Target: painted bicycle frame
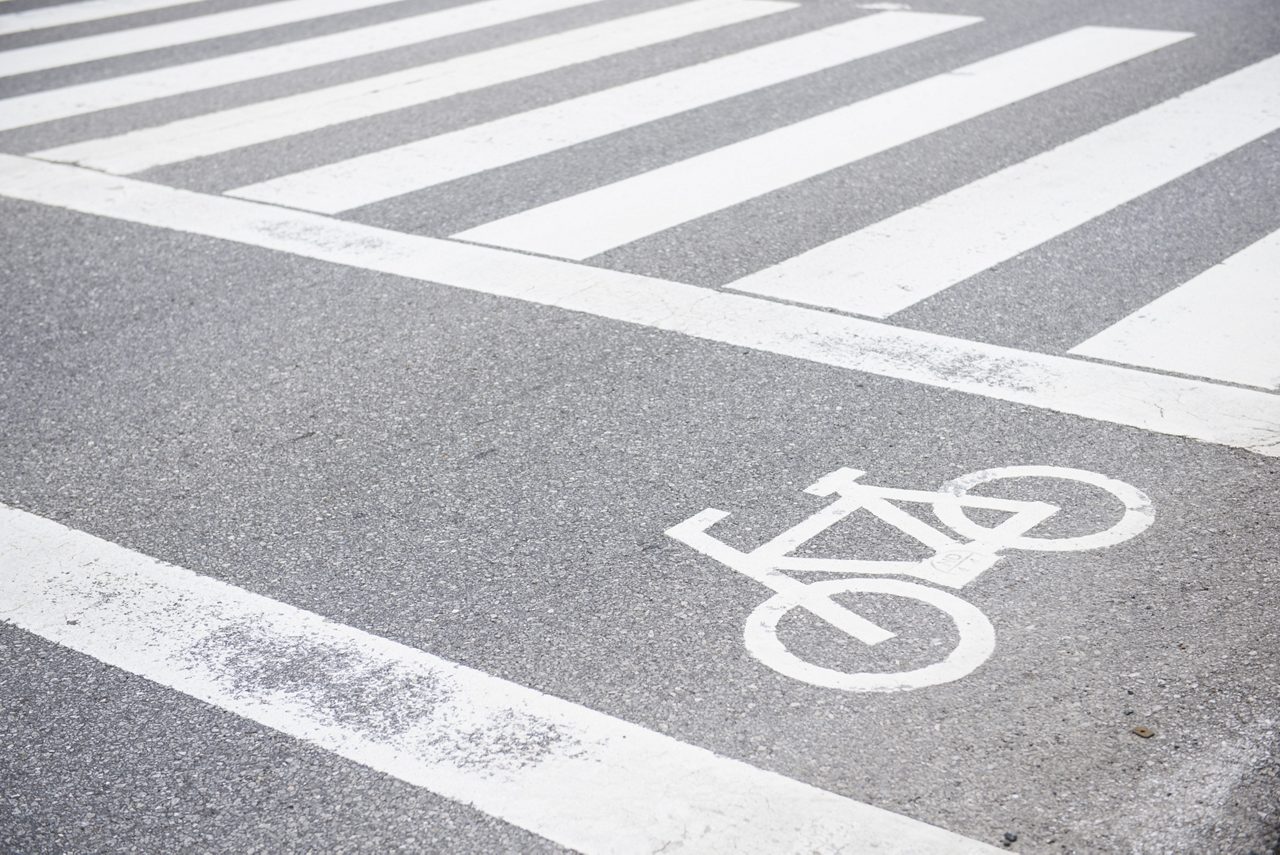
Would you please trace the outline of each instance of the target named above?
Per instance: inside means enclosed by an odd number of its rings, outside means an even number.
[[[755,610],[747,622],[745,640],[751,653],[775,670],[812,684],[855,691],[896,691],[956,680],[978,667],[995,649],[994,629],[981,610],[945,591],[898,579],[861,579],[866,576],[906,576],[944,588],[961,589],[999,562],[1006,549],[1077,550],[1095,548],[1128,539],[1147,527],[1153,518],[1149,498],[1129,485],[1085,470],[1028,466],[986,470],[949,481],[938,492],[880,487],[859,482],[866,472],[849,468],[836,469],[804,490],[814,496],[835,497],[831,504],[749,552],[740,551],[710,534],[709,529],[730,514],[711,507],[668,529],[666,534],[773,590],[775,595]],[[835,601],[834,595],[855,592],[885,594],[918,600],[945,612],[957,626],[961,642],[944,661],[911,671],[847,673],[811,664],[785,649],[776,631],[783,614],[800,607],[852,638],[872,647],[896,635]],[[1061,510],[1051,503],[970,495],[967,490],[979,483],[1013,477],[1045,477],[1081,481],[1106,489],[1126,504],[1123,520],[1104,532],[1073,538],[1033,538],[1026,534]],[[795,556],[795,551],[856,511],[866,511],[926,546],[932,554],[917,561],[886,561]],[[986,528],[965,516],[964,508],[992,510],[1009,514],[1000,524]],[[900,504],[925,504],[958,537],[905,511]],[[802,583],[787,572],[817,572],[855,577]]]

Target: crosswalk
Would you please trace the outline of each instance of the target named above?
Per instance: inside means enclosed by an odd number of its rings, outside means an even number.
[[[572,197],[463,232],[458,237],[492,245],[581,260],[666,229],[796,183],[1046,91],[1184,38],[1186,34],[1088,28],[1065,33],[854,104]]]
[[[1279,57],[1258,63],[972,183],[860,231],[733,283],[734,289],[884,318],[1069,230],[1280,128],[1280,61]]]
[[[953,15],[892,13],[861,18],[752,49],[497,120],[229,191],[230,195],[326,213],[336,213],[537,156],[809,74],[977,22],[976,18]]]
[[[130,174],[158,166],[223,152],[410,107],[620,53],[785,10],[789,5],[771,0],[694,0],[681,4],[402,71],[256,103],[38,153],[42,158],[75,163],[118,174]],[[551,0],[557,5],[565,5],[564,0]]]
[[[306,135],[340,126],[358,129],[460,96],[478,97],[554,73],[583,75],[612,62],[607,84],[406,141],[362,134],[359,149],[223,189],[222,199],[355,219],[362,227],[381,228],[380,205],[430,204],[432,189],[554,160],[556,169],[607,178],[557,195],[554,169],[533,203],[414,245],[452,258],[446,246],[470,247],[465,274],[423,269],[423,278],[454,285],[488,263],[501,273],[527,254],[559,260],[555,275],[611,282],[609,253],[769,197],[786,224],[788,189],[944,132],[977,124],[1012,108],[1052,113],[1075,88],[1100,79],[1146,78],[1159,58],[1195,41],[1194,32],[1097,24],[1065,28],[889,87],[879,86],[799,118],[778,120],[752,111],[770,92],[829,72],[856,73],[865,63],[910,49],[948,55],[955,40],[991,24],[970,13],[846,8],[837,21],[785,0],[488,0],[447,4],[399,0],[402,17],[245,50],[229,46],[157,69],[97,77],[0,98],[0,130],[30,129],[132,106],[194,98],[219,87],[328,67],[451,36],[499,34],[544,16],[591,8],[605,16],[521,39],[338,83],[303,77],[293,93],[171,118],[166,110],[131,112],[129,129],[95,135],[92,122],[70,126],[55,144],[20,152],[0,170],[0,193],[97,211],[101,206],[34,185],[35,179],[81,185],[96,201],[100,175],[133,176],[168,165],[200,170],[201,158],[259,157]],[[856,315],[919,347],[960,348],[996,360],[980,343],[944,342],[928,330],[906,330],[897,314],[1242,149],[1258,145],[1280,129],[1280,56],[1245,62],[1209,81],[894,213],[702,291],[761,303],[766,311],[797,320],[829,312],[849,329],[869,330]],[[929,371],[926,382],[1260,450],[1270,447],[1280,371],[1277,235],[1275,231],[1231,258],[1205,258],[1201,274],[1106,329],[1083,329],[1067,352],[1033,355],[1057,377],[1116,365],[1164,376],[1212,402],[1227,394],[1242,428],[1215,432],[1159,415],[1077,400],[1051,384],[1033,395],[989,371],[983,387],[961,369]],[[92,0],[0,15],[0,34],[42,34],[40,42],[0,51],[0,77],[33,75],[77,64],[316,20],[391,3],[349,0],[284,0],[213,12],[197,1]],[[628,136],[699,111],[743,118],[738,128],[691,155],[685,139],[658,165],[626,159]],[[682,61],[673,44],[746,32],[745,44]],[[881,354],[850,366],[918,380],[915,369],[890,365]],[[120,25],[103,33],[59,39],[57,27],[87,21]],[[227,233],[212,226],[136,213],[137,220],[202,233]],[[643,312],[614,308],[598,313],[634,322]],[[146,13],[161,9],[184,17],[150,24]],[[595,161],[616,142],[618,154],[602,172]],[[761,334],[759,347],[784,353],[789,347]],[[215,208],[259,218],[262,207]],[[228,239],[263,240],[249,228]],[[152,197],[119,179],[135,198]]]
[[[178,6],[193,6],[202,0],[188,0],[184,3],[173,0],[85,0],[83,2],[31,9],[5,15],[0,22],[0,35],[10,34],[95,21],[141,13]]]
[[[97,35],[62,40],[6,51],[0,55],[0,76],[12,76],[173,46],[355,11],[372,6],[390,3],[396,0],[281,0],[276,2],[247,8]]]
[[[34,93],[30,96],[7,99],[0,117],[0,129],[10,129],[158,99],[182,95],[277,74],[291,72],[506,23],[600,0],[484,0],[473,5],[443,9],[380,24],[346,30],[340,33],[297,40],[281,45],[227,54],[223,56]],[[190,32],[197,37],[206,30],[198,28]]]

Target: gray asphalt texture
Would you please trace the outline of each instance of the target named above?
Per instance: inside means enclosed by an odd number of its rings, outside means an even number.
[[[237,245],[0,198],[0,501],[279,600],[815,785],[989,842],[1027,853],[1280,853],[1280,461],[1249,453]],[[713,288],[1280,51],[1280,19],[1271,0],[1114,0],[933,0],[913,8],[982,15],[988,23],[507,168],[349,212],[355,221],[437,236],[795,121],[1075,26],[1098,24],[1192,30],[1196,38],[883,154],[615,250],[588,262]],[[504,823],[0,624],[0,852],[556,851],[556,846]],[[748,549],[826,504],[800,490],[838,465],[867,470],[867,482],[926,489],[969,471],[1021,463],[1087,468],[1133,484],[1153,497],[1157,522],[1137,539],[1090,553],[1013,552],[961,593],[990,617],[999,639],[992,659],[964,680],[904,694],[859,695],[814,688],[764,669],[742,647],[742,623],[768,592],[662,535],[666,528],[709,506],[734,512],[715,532]],[[906,311],[895,323],[1057,354],[1280,226],[1280,135],[1273,135]],[[515,112],[870,12],[842,0],[813,0],[794,12],[355,123],[147,172],[149,180],[213,192]],[[19,153],[419,64],[670,2],[622,0],[267,79],[0,134],[0,151]],[[454,4],[414,0],[349,15],[1,80],[0,97],[276,43]],[[931,616],[866,604],[867,614],[904,633],[894,650],[860,651],[815,627],[788,627],[797,650],[841,667],[923,663],[951,629]],[[1107,527],[1119,509],[1098,492],[1037,482],[1026,495],[1063,504],[1043,533],[1067,536]],[[813,547],[835,557],[908,555],[897,533],[853,525]],[[0,49],[183,16],[175,10],[0,38]],[[211,10],[252,4],[209,0]]]

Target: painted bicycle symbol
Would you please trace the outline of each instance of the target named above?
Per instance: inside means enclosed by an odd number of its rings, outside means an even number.
[[[834,502],[750,552],[737,550],[710,534],[709,529],[730,514],[710,507],[667,530],[669,536],[770,588],[775,593],[748,616],[744,637],[748,651],[762,663],[787,676],[818,686],[850,691],[879,692],[908,690],[953,681],[977,669],[995,650],[995,630],[984,613],[949,591],[915,582],[867,576],[907,576],[943,588],[960,589],[1002,560],[1002,550],[1070,551],[1096,549],[1126,541],[1146,529],[1155,520],[1151,502],[1143,492],[1128,484],[1087,470],[1045,466],[1007,466],[975,472],[944,483],[936,492],[862,485],[862,471],[841,467],[804,490],[819,497],[835,496]],[[833,597],[848,593],[870,593],[910,599],[943,612],[955,625],[960,641],[944,660],[910,671],[849,673],[809,663],[786,648],[778,634],[779,621],[792,610],[800,608],[869,647],[891,639],[896,635],[837,602]],[[990,482],[1018,478],[1050,478],[1080,482],[1109,492],[1125,506],[1122,517],[1110,528],[1088,535],[1058,538],[1034,537],[1027,533],[1061,510],[1046,502],[992,498],[971,494],[971,489]],[[885,561],[795,556],[793,552],[855,511],[864,510],[926,546],[933,553],[920,561]],[[965,514],[965,508],[1001,512],[1009,516],[991,527],[980,525]],[[926,522],[899,506],[930,505],[934,515],[951,533]],[[859,575],[806,583],[787,575],[787,571]]]

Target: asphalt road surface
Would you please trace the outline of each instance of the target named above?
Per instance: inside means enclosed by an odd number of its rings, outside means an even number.
[[[1280,18],[1273,0],[923,0],[917,4],[763,0],[4,0],[0,17],[0,843],[2,852],[435,852],[1280,853]]]

